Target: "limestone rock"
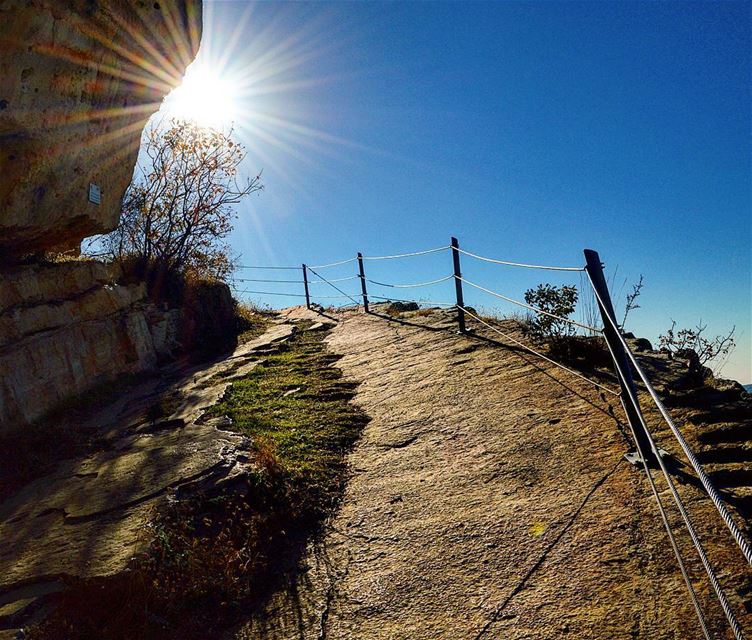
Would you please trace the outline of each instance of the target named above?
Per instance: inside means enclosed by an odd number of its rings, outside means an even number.
[[[112,229],[118,220],[120,199],[132,175],[143,127],[150,115],[157,111],[163,97],[179,83],[199,44],[201,24],[201,0],[172,0],[165,2],[118,0],[71,0],[62,4],[56,0],[5,0],[0,3],[0,22],[4,36],[0,44],[0,263],[26,253],[77,246],[83,237]],[[101,190],[101,204],[89,203],[89,184],[96,184]]]
[[[91,261],[14,267],[5,271],[0,284],[0,430],[33,422],[65,400],[124,375],[153,369],[160,359],[164,360],[177,348],[181,313],[177,310],[161,310],[147,300],[144,284],[123,286],[116,283],[109,266]]]

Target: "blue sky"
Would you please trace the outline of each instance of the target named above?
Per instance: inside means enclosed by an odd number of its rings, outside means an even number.
[[[598,249],[618,290],[645,275],[644,291],[626,328],[654,340],[674,319],[681,327],[705,321],[709,332],[720,333],[736,325],[739,346],[722,373],[745,382],[751,382],[752,226],[750,207],[750,10],[748,2],[676,3],[558,2],[270,3],[210,2],[205,7],[205,32],[198,61],[236,79],[236,133],[249,150],[245,171],[263,170],[265,192],[241,205],[232,244],[245,264],[326,263],[362,252],[371,256],[442,246],[455,234],[464,248],[492,257],[548,264],[582,265],[582,248]],[[517,299],[538,282],[580,282],[578,278],[463,261],[463,268],[473,280]],[[449,253],[366,264],[373,279],[402,283],[438,278],[451,272]],[[452,282],[413,292],[420,300],[452,300]],[[509,310],[485,295],[467,292],[470,305]],[[253,299],[279,306],[299,300],[253,295]],[[339,278],[355,273],[351,264],[325,272]],[[259,283],[252,288],[297,292],[299,288]],[[284,272],[243,272],[242,277],[280,277]]]

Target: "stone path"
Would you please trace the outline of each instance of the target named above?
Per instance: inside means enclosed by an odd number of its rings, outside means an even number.
[[[33,482],[0,505],[0,629],[19,625],[35,604],[37,597],[63,588],[59,578],[105,576],[122,571],[144,543],[143,527],[165,499],[198,491],[207,493],[243,478],[249,470],[248,440],[223,428],[222,420],[203,420],[205,410],[215,404],[235,377],[246,374],[274,344],[291,336],[295,327],[284,323],[271,327],[264,335],[239,347],[232,355],[216,363],[189,368],[182,364],[163,370],[162,375],[146,381],[94,415],[84,427],[105,435],[104,449],[82,459],[62,461],[54,472]],[[168,407],[164,414],[153,418],[155,405]]]
[[[622,459],[627,445],[602,396],[577,378],[518,352],[455,334],[450,315],[440,312],[399,321],[347,312],[328,338],[331,350],[344,356],[337,365],[359,384],[356,401],[372,419],[350,457],[351,477],[340,509],[321,538],[311,544],[298,577],[270,603],[263,619],[250,620],[233,635],[239,639],[492,639],[610,638],[684,639],[701,637],[696,620],[644,478]],[[709,504],[690,483],[680,487],[737,612],[745,613],[739,593],[751,576]],[[696,581],[701,602],[720,638],[726,638],[720,610],[704,581]],[[698,562],[688,563],[693,576],[703,575]],[[752,619],[747,612],[741,622],[749,629]],[[689,554],[685,535],[680,546]]]

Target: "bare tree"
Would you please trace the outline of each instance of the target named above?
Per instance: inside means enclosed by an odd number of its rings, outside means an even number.
[[[246,196],[263,189],[260,174],[243,182],[238,180],[238,168],[245,157],[245,148],[232,139],[232,134],[204,128],[188,121],[172,120],[165,129],[158,124],[147,128],[142,150],[146,158],[123,197],[121,218],[118,228],[103,239],[103,246],[108,257],[121,262],[128,259],[169,272],[180,273],[190,272],[202,277],[225,279],[233,268],[226,239],[236,215],[233,208]]]
[[[628,315],[632,311],[641,308],[637,302],[644,284],[644,279],[642,274],[641,274],[637,283],[632,286],[632,292],[626,295],[626,300],[625,309],[621,326],[622,330],[625,326]]]
[[[735,326],[726,335],[718,335],[709,339],[703,335],[707,327],[700,321],[694,329],[682,329],[676,330],[676,322],[672,320],[672,324],[666,333],[659,336],[659,346],[668,352],[682,357],[690,352],[695,353],[698,365],[704,365],[720,358],[728,356],[734,349],[736,345],[734,338]]]

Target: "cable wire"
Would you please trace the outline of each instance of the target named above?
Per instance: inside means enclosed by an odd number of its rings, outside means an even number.
[[[351,280],[359,278],[361,276],[355,275],[351,276],[334,279],[328,281],[322,280],[309,280],[308,283],[309,285],[314,284],[318,284],[334,282],[339,282]]]
[[[365,260],[377,260],[392,259],[416,256],[424,255],[442,251],[449,249],[449,245],[436,248],[415,252],[392,255],[378,256],[363,256],[362,259]]]
[[[327,268],[349,263],[357,260],[357,257],[353,257],[351,258],[335,262],[322,265],[306,265],[307,268],[311,270],[316,269],[320,269]]]
[[[642,463],[645,472],[653,495],[656,501],[661,518],[679,567],[681,573],[690,594],[690,597],[704,635],[707,640],[711,640],[706,620],[698,600],[697,595],[690,579],[675,537],[670,525],[665,509],[652,476],[652,472],[647,463],[647,460],[642,450],[631,423],[629,425],[634,440],[636,444],[638,454]]]
[[[723,500],[712,482],[703,469],[695,454],[684,438],[672,419],[636,358],[629,347],[615,321],[606,312],[605,316],[615,331],[632,365],[644,384],[653,401],[678,442],[682,450],[692,466],[711,500],[736,541],[748,563],[752,565],[752,549],[746,537],[736,525],[727,509]],[[594,292],[602,308],[606,308],[598,292],[593,285]]]
[[[532,348],[487,322],[482,319],[466,308],[456,304],[457,308],[461,309],[468,315],[487,327],[526,350],[554,365],[599,388],[606,392],[619,397],[620,393],[590,379],[576,371],[548,357],[536,350]]]
[[[315,275],[322,280],[326,282],[336,290],[351,300],[357,305],[361,304],[351,296],[342,290],[322,276],[315,271],[311,266],[306,267]],[[354,295],[359,295],[358,293]]]
[[[469,285],[496,297],[525,308],[551,317],[567,323],[596,333],[603,333],[600,329],[557,315],[534,306],[510,298],[474,283],[467,280],[461,276],[453,276],[461,281]]]
[[[242,290],[234,289],[235,293],[242,294],[247,294],[266,295],[290,297],[305,298],[305,294],[297,294],[274,292],[247,290]],[[319,299],[331,299],[352,298],[345,294],[346,295],[334,296],[309,296]]]
[[[536,265],[506,261],[489,258],[472,253],[458,247],[457,249],[459,252],[482,261],[509,266],[520,267],[525,268],[546,270],[567,271],[584,271],[585,267],[568,267],[552,266]]]
[[[733,631],[736,640],[743,640],[744,636],[716,575],[707,557],[697,534],[676,488],[644,419],[642,412],[638,411],[639,419],[653,454],[656,459],[691,539],[720,603],[729,624]],[[639,455],[646,470],[648,469],[647,462],[638,440],[634,431],[634,427],[630,422],[630,427]],[[609,344],[609,349],[620,377],[626,380],[626,372],[622,369]],[[630,386],[624,386],[634,407],[639,406],[635,391]],[[703,616],[698,604],[696,606],[697,613],[704,631],[706,628]],[[687,582],[693,601],[696,597],[691,583]],[[674,545],[673,534],[668,526],[667,529]],[[681,568],[682,562],[678,554],[678,558]],[[663,518],[665,514],[661,508],[661,514]],[[651,485],[652,489],[652,479],[649,475]],[[609,321],[615,323],[611,317]],[[605,316],[610,316],[606,311]],[[622,404],[624,400],[622,395]]]
[[[241,269],[248,269],[271,270],[298,270],[302,267],[282,266],[267,266],[245,265],[236,265],[235,269],[236,268]]]
[[[367,281],[373,284],[380,286],[392,288],[412,288],[428,286],[440,283],[452,279],[455,275],[449,275],[449,276],[430,281],[420,283],[408,284],[392,284],[384,283],[373,280],[366,278]]]
[[[265,279],[257,279],[239,278],[235,278],[235,281],[240,282],[252,282],[275,283],[291,283],[302,284],[304,280],[287,280]]]
[[[295,297],[300,297],[305,298],[305,294],[296,294],[275,292],[271,292],[250,290],[244,290],[234,289],[235,293],[244,294],[270,295],[276,296]]]

